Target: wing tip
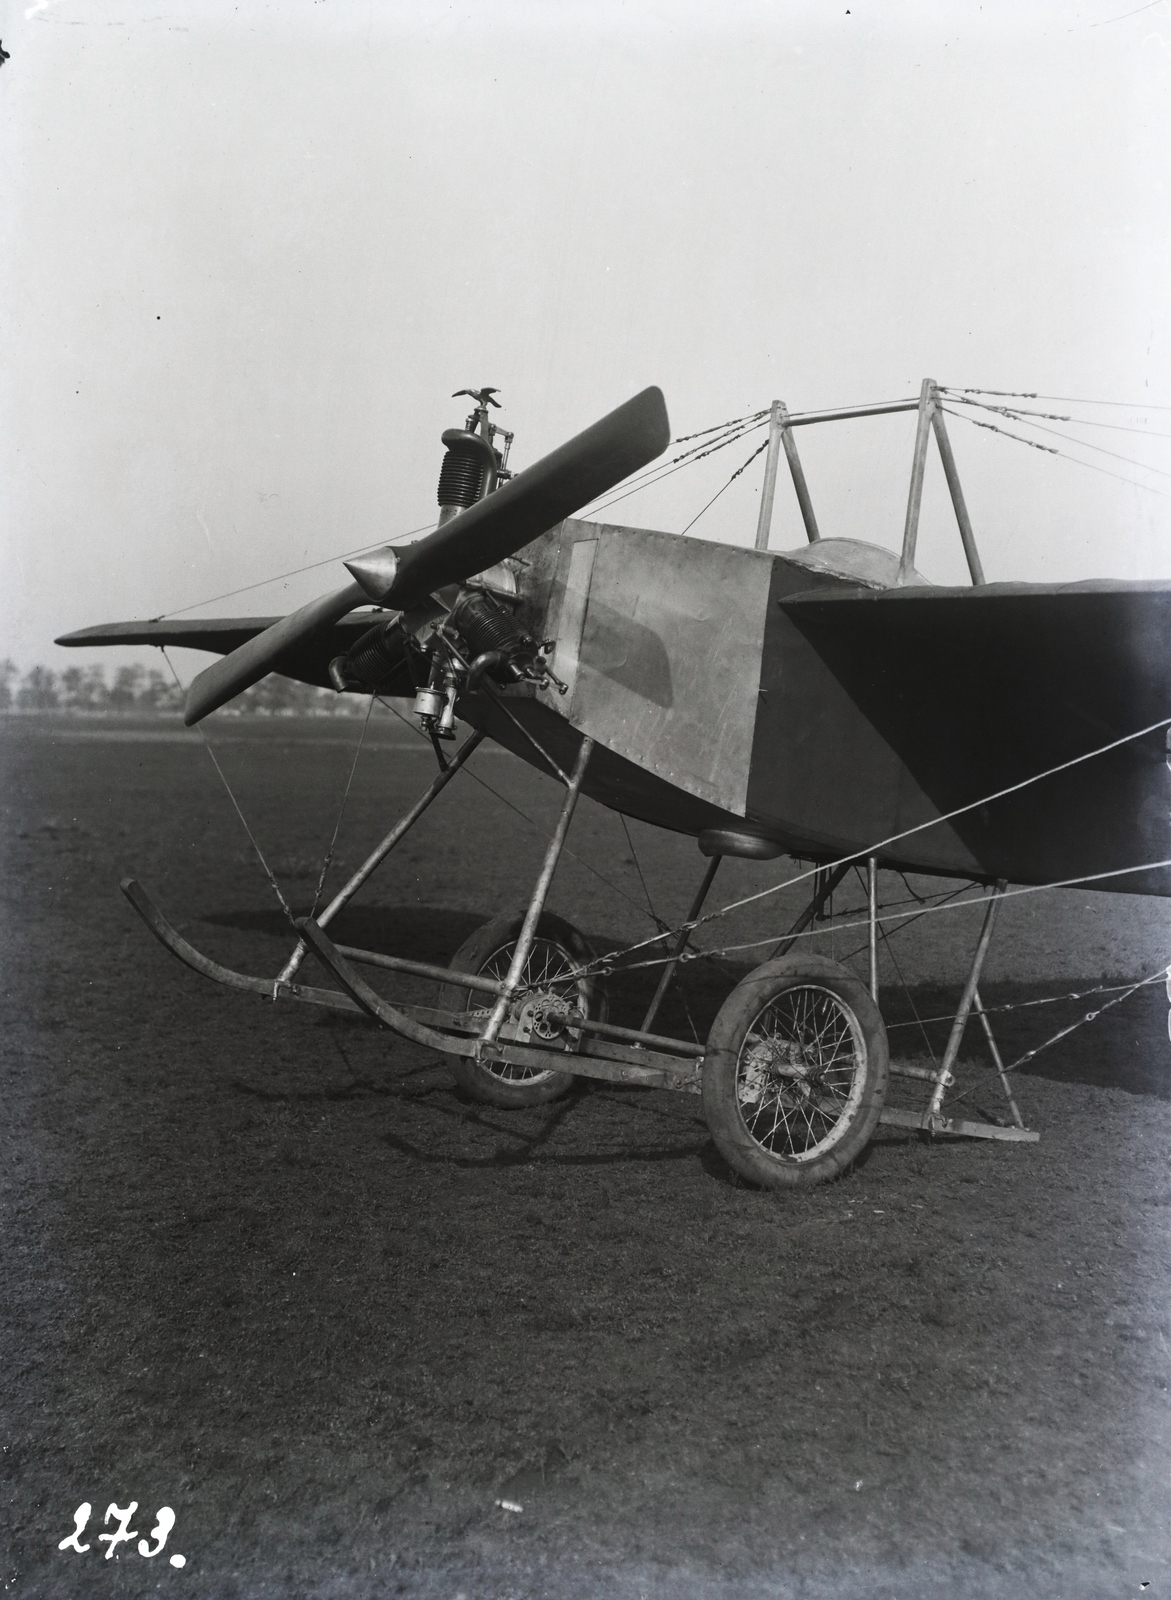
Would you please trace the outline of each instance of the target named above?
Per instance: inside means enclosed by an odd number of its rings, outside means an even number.
[[[655,454],[661,454],[669,445],[671,437],[670,423],[664,393],[658,385],[650,385],[633,397],[629,404],[633,408],[637,408],[640,414],[640,421],[646,433],[647,447],[655,449]]]

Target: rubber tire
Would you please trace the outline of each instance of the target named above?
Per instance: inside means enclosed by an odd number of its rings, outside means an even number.
[[[856,1160],[871,1138],[881,1112],[889,1074],[889,1056],[885,1026],[880,1013],[866,986],[839,963],[811,955],[787,956],[763,964],[743,979],[724,1003],[711,1029],[703,1067],[702,1084],[704,1114],[714,1142],[730,1166],[748,1181],[770,1188],[805,1187],[832,1180]],[[832,1129],[827,1147],[815,1155],[799,1157],[778,1154],[753,1137],[743,1116],[737,1091],[741,1051],[748,1035],[766,1008],[792,990],[811,987],[830,994],[851,1020],[856,1052],[860,1045],[863,1058],[860,1096],[853,1110]]]
[[[481,1102],[501,1109],[516,1109],[552,1102],[570,1092],[575,1081],[572,1072],[550,1071],[532,1079],[518,1081],[501,1078],[485,1065],[464,1056],[453,1059],[453,1073],[458,1084],[470,1095]],[[499,951],[517,940],[524,920],[524,909],[495,917],[469,937],[449,962],[450,969],[479,975]],[[593,961],[594,951],[576,928],[553,913],[543,912],[537,926],[537,937],[558,945],[576,966]],[[442,1010],[459,1011],[483,1004],[490,997],[454,987],[443,987],[438,1004]],[[604,1022],[607,1009],[604,993],[595,977],[586,980],[586,1008],[589,1019]]]

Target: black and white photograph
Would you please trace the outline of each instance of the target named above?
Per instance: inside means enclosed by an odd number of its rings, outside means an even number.
[[[0,0],[0,793],[2,934],[1,1591],[21,1600],[1171,1600],[1171,0]]]

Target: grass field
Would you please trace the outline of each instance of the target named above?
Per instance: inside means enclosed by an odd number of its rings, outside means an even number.
[[[234,994],[197,978],[154,943],[116,887],[132,871],[192,941],[230,966],[274,975],[290,945],[285,920],[199,738],[172,720],[44,717],[0,718],[4,846],[4,1465],[11,1525],[2,1592],[16,1596],[81,1595],[555,1597],[701,1597],[1171,1596],[1171,1310],[1168,1306],[1171,1065],[1164,986],[1153,984],[1037,1058],[1018,1083],[1020,1106],[1040,1145],[932,1144],[887,1128],[843,1181],[776,1197],[736,1183],[714,1151],[694,1097],[592,1084],[552,1107],[516,1113],[489,1112],[458,1095],[441,1058],[360,1021]],[[552,785],[487,747],[445,794],[337,928],[344,939],[443,963],[479,922],[526,899],[559,798]],[[214,718],[208,733],[260,845],[299,912],[310,903],[359,737],[350,720]],[[1009,903],[982,989],[991,1005],[1153,972],[1171,957],[1171,919],[1163,902],[1069,893]],[[694,846],[582,805],[551,903],[606,949],[650,932],[640,872],[660,914],[680,918],[703,865]],[[408,728],[379,712],[354,775],[329,884],[338,883],[430,778],[434,758]],[[921,1015],[953,1005],[978,922],[965,911],[927,919],[903,940],[898,960]],[[697,963],[661,1026],[703,1032],[748,954],[721,969]],[[164,1503],[177,1515],[164,1553],[98,1544],[106,1505],[134,1502],[141,1538]],[[1006,1055],[1016,1056],[1089,1009],[1085,1001],[1007,1011],[997,1024]],[[783,932],[802,901],[790,888],[729,925],[729,944]],[[726,866],[716,900],[780,880],[781,863]],[[93,1505],[84,1554],[58,1549],[83,1501]],[[654,973],[614,996],[621,1019],[635,1019]],[[892,1023],[910,1015],[885,966],[883,1004]],[[918,1034],[894,1029],[893,1049],[926,1050]],[[396,992],[425,1001],[435,991],[410,979]]]

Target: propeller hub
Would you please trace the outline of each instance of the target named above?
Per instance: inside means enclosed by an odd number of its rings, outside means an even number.
[[[383,604],[394,585],[399,569],[399,558],[395,550],[389,546],[344,563],[347,569],[371,600],[377,604]]]

